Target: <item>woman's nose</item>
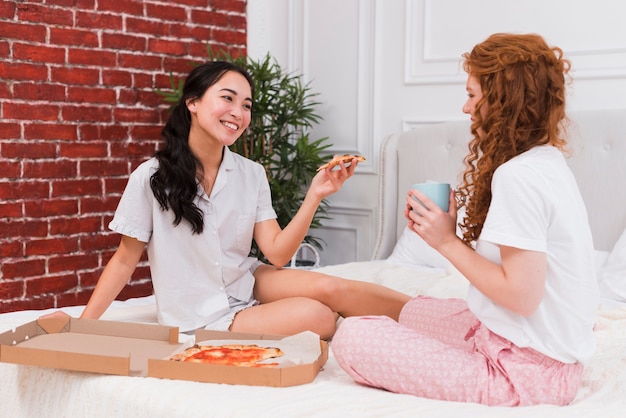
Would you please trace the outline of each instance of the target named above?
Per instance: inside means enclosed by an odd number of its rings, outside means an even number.
[[[241,110],[236,107],[237,106],[233,106],[231,109],[231,116],[236,117],[234,118],[240,119],[242,114]]]
[[[469,105],[466,101],[463,106],[462,108],[462,112],[468,114],[472,113]]]

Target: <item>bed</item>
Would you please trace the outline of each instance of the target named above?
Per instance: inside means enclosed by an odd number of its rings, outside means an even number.
[[[329,360],[313,382],[305,385],[282,388],[214,384],[151,378],[101,375],[0,363],[0,417],[150,417],[317,417],[396,417],[410,416],[447,417],[612,417],[622,416],[626,407],[626,236],[623,232],[626,226],[626,189],[622,186],[626,176],[626,110],[608,110],[573,113],[569,133],[572,144],[571,163],[587,205],[596,249],[596,267],[604,299],[596,317],[597,353],[585,370],[583,382],[576,399],[566,408],[544,405],[521,408],[504,408],[430,400],[361,386],[353,382],[338,366],[332,354],[332,340]],[[372,260],[322,267],[317,270],[343,277],[380,283],[407,293],[439,296],[463,297],[468,283],[459,273],[425,245],[406,233],[401,210],[406,189],[414,182],[430,180],[449,181],[456,186],[469,132],[468,122],[448,122],[420,126],[408,132],[388,135],[381,150],[379,224]],[[153,297],[146,297],[114,302],[101,319],[147,323],[156,323]],[[14,312],[0,315],[0,333],[32,320],[50,310]],[[82,307],[72,307],[64,309],[75,317],[82,311]],[[408,246],[419,251],[407,251]]]

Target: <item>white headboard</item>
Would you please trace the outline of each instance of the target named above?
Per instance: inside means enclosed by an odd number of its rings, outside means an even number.
[[[406,194],[411,184],[428,180],[448,181],[455,187],[459,184],[460,175],[463,169],[463,159],[468,152],[467,143],[470,138],[469,121],[458,121],[423,125],[404,133],[391,134],[385,138],[381,151],[379,193],[379,226],[373,259],[383,259],[389,256],[406,223],[402,213]],[[626,226],[626,109],[608,110],[579,111],[569,115],[571,123],[568,129],[568,137],[572,153],[569,162],[576,177],[586,204],[596,249],[609,251]]]

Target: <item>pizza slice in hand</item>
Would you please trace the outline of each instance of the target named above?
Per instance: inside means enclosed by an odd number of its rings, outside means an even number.
[[[325,164],[321,166],[317,169],[318,172],[326,169],[327,168],[331,169],[337,166],[341,163],[348,164],[354,159],[360,162],[366,161],[366,158],[359,155],[345,154],[343,155],[335,155],[332,160]]]

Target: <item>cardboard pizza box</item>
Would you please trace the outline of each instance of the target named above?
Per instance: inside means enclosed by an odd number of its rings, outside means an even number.
[[[214,383],[272,386],[278,387],[299,385],[312,382],[328,358],[328,343],[315,339],[315,358],[305,363],[285,365],[274,368],[258,368],[179,362],[168,360],[171,355],[184,349],[190,344],[179,342],[178,328],[158,325],[99,320],[68,318],[41,318],[0,334],[0,362],[105,374],[133,376],[146,376]],[[252,341],[262,345],[291,337],[218,331],[198,330],[194,341],[216,341],[225,340]]]
[[[180,347],[178,328],[149,324],[130,323],[62,317],[63,318],[41,318],[0,334],[0,361],[10,363],[106,374],[137,376],[148,376],[148,359],[166,356]]]
[[[240,384],[248,385],[282,387],[299,385],[312,382],[328,359],[328,343],[317,337],[315,342],[319,347],[306,347],[311,350],[315,350],[315,358],[306,363],[285,365],[273,368],[238,367],[234,366],[179,362],[163,359],[149,359],[149,376],[161,378],[179,379],[213,383]],[[276,346],[277,341],[290,337],[223,331],[197,330],[194,341],[209,344],[213,341],[219,344],[226,340],[231,341],[239,341],[246,344],[252,343],[262,346]]]

